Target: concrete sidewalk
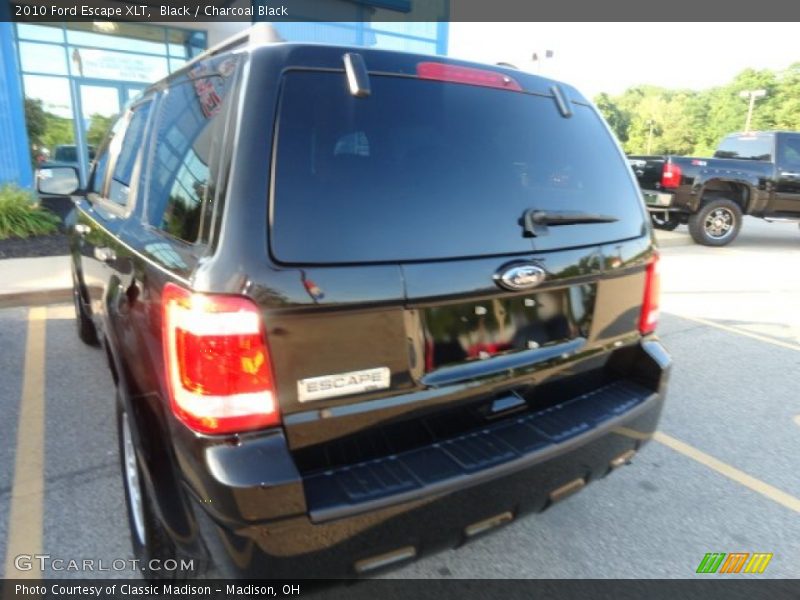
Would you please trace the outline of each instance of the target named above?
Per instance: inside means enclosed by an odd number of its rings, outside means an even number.
[[[69,260],[69,256],[52,256],[50,257],[24,258],[4,259],[0,261],[0,307],[39,304],[46,304],[71,300],[72,283]]]

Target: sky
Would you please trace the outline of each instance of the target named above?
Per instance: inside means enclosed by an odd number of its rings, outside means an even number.
[[[729,82],[735,75],[746,68],[782,70],[794,62],[800,62],[800,45],[797,40],[798,31],[796,23],[466,23],[452,22],[450,26],[448,54],[453,57],[490,63],[509,62],[521,69],[541,74],[573,85],[590,98],[601,92],[617,94],[634,85],[649,84],[672,88],[704,89]],[[548,49],[554,56],[537,63],[530,59],[534,51],[542,57]]]

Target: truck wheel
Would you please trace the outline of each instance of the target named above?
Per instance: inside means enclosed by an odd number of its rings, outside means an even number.
[[[674,231],[680,224],[680,220],[677,215],[670,213],[651,213],[651,222],[656,229],[668,231]]]
[[[716,198],[706,203],[695,213],[689,217],[689,232],[696,243],[709,246],[725,246],[736,238],[741,226],[743,216],[741,209],[737,203],[724,198]]]

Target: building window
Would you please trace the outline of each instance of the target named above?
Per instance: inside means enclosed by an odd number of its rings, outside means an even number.
[[[56,151],[78,155],[76,143],[76,127],[82,127],[83,140],[90,146],[96,145],[112,118],[148,85],[178,69],[206,48],[207,32],[137,23],[95,21],[91,22],[48,24],[19,23],[15,25],[26,107],[26,118],[33,160],[40,163],[52,160]],[[78,81],[76,88],[70,86],[70,78]],[[73,89],[77,90],[77,97],[73,98]]]

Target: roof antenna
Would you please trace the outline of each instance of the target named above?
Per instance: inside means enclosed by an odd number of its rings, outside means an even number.
[[[348,84],[350,93],[356,97],[363,98],[369,96],[371,92],[369,77],[362,55],[358,53],[346,53],[343,57]]]

